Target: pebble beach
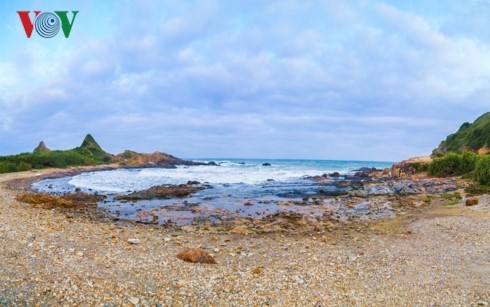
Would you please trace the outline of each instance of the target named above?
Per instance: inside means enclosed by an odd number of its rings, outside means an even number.
[[[343,223],[331,231],[310,231],[299,233],[274,232],[265,234],[223,233],[187,228],[181,229],[121,222],[87,216],[72,216],[54,209],[49,210],[16,201],[19,189],[8,188],[6,183],[14,179],[26,178],[55,171],[44,170],[39,173],[28,172],[0,175],[0,306],[28,305],[32,306],[91,305],[114,306],[201,306],[205,305],[226,306],[388,306],[404,305],[423,306],[488,306],[490,302],[490,196],[479,196],[478,206],[466,207],[462,199],[459,204],[448,206],[435,201],[429,206],[410,210],[394,218],[364,223]],[[182,261],[175,255],[187,248],[198,248],[207,252],[216,260],[217,264],[195,264]]]

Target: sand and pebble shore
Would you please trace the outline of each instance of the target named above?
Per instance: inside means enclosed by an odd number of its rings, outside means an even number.
[[[263,305],[292,306],[305,304],[317,306],[353,305],[486,306],[490,304],[490,196],[479,196],[479,205],[466,207],[463,200],[449,207],[442,198],[433,197],[430,204],[409,206],[398,211],[395,218],[373,221],[342,221],[325,228],[306,227],[268,233],[249,231],[221,231],[199,227],[170,228],[114,220],[96,215],[74,215],[55,209],[45,209],[16,201],[22,185],[8,184],[11,180],[49,174],[56,170],[44,170],[37,173],[30,172],[0,175],[0,241],[2,262],[0,266],[0,305],[149,305],[230,305],[234,306]],[[212,265],[186,263],[176,258],[176,254],[187,248],[199,248],[211,254],[218,264]],[[419,204],[413,195],[399,200]]]

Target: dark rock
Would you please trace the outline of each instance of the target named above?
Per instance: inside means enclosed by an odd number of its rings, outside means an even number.
[[[273,166],[269,163],[263,163],[262,166]]]
[[[199,190],[202,190],[206,188],[205,186],[201,186],[189,185],[182,184],[180,185],[167,185],[155,186],[150,188],[146,190],[134,192],[130,194],[117,196],[113,199],[118,200],[138,200],[161,199],[167,199],[177,197],[183,197],[188,196],[194,193]]]
[[[207,164],[210,166],[219,166],[219,164],[214,161],[212,161]]]
[[[364,171],[359,171],[361,172],[356,172],[354,176],[354,177],[361,178],[369,178],[369,173]]]
[[[195,185],[202,184],[198,181],[195,181],[189,180],[187,183],[187,185]]]
[[[243,205],[246,206],[253,206],[253,203],[249,202],[247,202]]]
[[[327,175],[330,177],[334,177],[335,178],[340,177],[340,173],[338,172],[334,172]]]
[[[373,168],[365,167],[361,167],[361,168],[353,171],[358,172],[369,172],[373,171],[374,168],[374,170],[375,172],[376,170],[377,169],[373,167]]]
[[[274,182],[276,180],[272,179],[267,179],[268,182]]]

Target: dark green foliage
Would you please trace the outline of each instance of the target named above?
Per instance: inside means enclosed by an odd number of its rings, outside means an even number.
[[[464,123],[456,133],[449,135],[444,143],[444,145],[448,152],[462,152],[466,150],[478,151],[481,148],[485,146],[490,147],[490,111],[481,116],[472,124],[468,123]]]
[[[131,151],[127,150],[122,154],[122,157],[125,159],[131,159],[133,155],[133,153]]]
[[[92,136],[87,135],[81,147],[69,150],[62,151],[58,150],[54,151],[36,151],[33,153],[24,153],[16,155],[0,157],[0,173],[23,171],[34,169],[39,169],[52,167],[55,168],[65,168],[71,166],[78,166],[103,164],[111,162],[111,155],[102,150]]]
[[[475,172],[475,179],[479,184],[484,185],[490,185],[490,156],[486,155],[481,157],[480,156],[479,160],[476,165]]]
[[[111,157],[108,153],[104,151],[90,134],[88,134],[85,138],[81,146],[76,148],[75,150],[86,156],[92,157],[97,160],[108,163],[111,159]]]
[[[458,176],[466,174],[472,172],[475,168],[478,157],[477,155],[470,152],[466,152],[461,154],[450,153],[443,157],[439,158],[435,158],[429,166],[428,171],[430,175],[441,177]]]
[[[415,171],[416,173],[427,172],[429,168],[430,164],[431,163],[417,162],[413,162],[411,166]]]
[[[457,192],[453,193],[445,193],[441,195],[441,198],[449,200],[453,200],[457,199],[458,200],[462,199],[462,196]]]

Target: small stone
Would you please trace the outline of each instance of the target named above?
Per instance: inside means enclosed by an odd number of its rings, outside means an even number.
[[[139,298],[131,297],[130,299],[129,297],[129,302],[134,305],[138,305],[139,303]]]
[[[258,267],[256,267],[252,269],[252,273],[257,275],[262,274],[264,267],[260,266]]]
[[[141,243],[140,239],[135,238],[131,238],[126,241],[131,244],[136,244],[134,245],[139,244]]]
[[[477,205],[479,201],[478,198],[474,197],[473,197],[466,199],[466,206],[472,206]]]
[[[170,242],[172,239],[168,237],[166,237],[162,240],[164,240],[164,242]]]
[[[246,206],[253,206],[253,203],[249,202],[247,202],[243,205]]]

